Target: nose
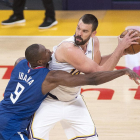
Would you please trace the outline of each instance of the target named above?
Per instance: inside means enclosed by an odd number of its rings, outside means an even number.
[[[82,31],[78,31],[78,36],[82,36]]]

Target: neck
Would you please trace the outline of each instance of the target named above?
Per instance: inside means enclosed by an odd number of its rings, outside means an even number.
[[[42,67],[44,66],[40,66],[36,64],[30,64],[29,62],[29,66],[33,69],[37,68],[38,67]]]
[[[39,66],[34,65],[30,65],[31,68],[34,69]]]
[[[34,69],[38,66],[31,66],[32,69]]]

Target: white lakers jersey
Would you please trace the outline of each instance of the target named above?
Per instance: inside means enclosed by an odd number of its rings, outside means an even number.
[[[49,92],[54,95],[61,101],[70,101],[74,99],[80,94],[81,88],[82,87],[69,87],[63,86],[59,86]],[[71,65],[67,63],[61,63],[56,60],[55,56],[55,52],[57,48],[58,48],[61,43],[66,42],[73,43],[74,45],[74,36],[71,37],[67,39],[62,41],[59,45],[54,47],[53,49],[52,60],[49,65],[49,69],[52,70],[61,70],[66,71],[72,74],[72,75],[76,75],[81,73],[77,70]],[[88,57],[92,59],[94,58],[94,42],[93,38],[90,38],[90,39],[87,46],[87,50],[85,54]],[[79,48],[81,48],[80,45]]]

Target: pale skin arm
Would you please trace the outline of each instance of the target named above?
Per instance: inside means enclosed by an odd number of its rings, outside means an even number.
[[[99,41],[97,37],[95,36],[93,37],[94,41],[94,62],[95,62],[101,66],[102,65],[109,59],[112,54],[107,55],[103,56],[101,56],[101,53],[99,48],[100,46],[99,45]]]
[[[101,59],[102,59],[101,54],[99,47],[101,47],[99,45],[99,41],[97,37],[95,36],[93,37],[94,41],[94,60],[93,61],[100,65]]]
[[[132,44],[139,44],[136,42],[132,42],[140,37],[132,37],[136,34],[134,33],[129,36],[130,32],[119,42],[119,43],[117,47],[110,57],[109,57],[105,63],[101,66],[93,61],[87,57],[85,55],[82,50],[75,46],[71,43],[62,43],[58,48],[56,51],[56,59],[60,62],[66,62],[70,64],[76,68],[78,70],[85,73],[89,73],[99,71],[109,71],[114,69],[122,55],[124,50]]]
[[[139,85],[138,79],[139,81],[140,79],[140,78],[136,73],[131,70],[127,68],[127,69],[116,70],[112,71],[105,71],[92,73],[84,75],[85,74],[77,75],[72,75],[64,71],[50,71],[47,75],[42,85],[42,92],[44,95],[50,91],[51,90],[55,88],[59,85],[61,85],[71,87],[77,86],[90,85],[97,85],[102,84],[117,78],[124,75],[128,75],[129,77],[135,81],[135,83]]]
[[[95,49],[94,54],[94,61],[101,66],[102,65],[109,59],[112,54],[107,55],[103,56],[102,57],[100,52],[99,45],[99,41],[97,37],[95,35],[94,40],[95,40],[94,43],[94,51]],[[123,38],[118,37],[118,41],[119,43],[122,39]],[[126,55],[125,50],[122,55],[122,56],[125,55]]]

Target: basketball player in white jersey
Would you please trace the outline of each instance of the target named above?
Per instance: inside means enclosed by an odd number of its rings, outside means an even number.
[[[139,38],[132,38],[135,34],[135,33],[129,36],[130,32],[121,40],[119,41],[118,45],[112,54],[107,56],[101,57],[99,49],[99,43],[98,39],[95,35],[96,33],[96,29],[98,25],[98,19],[93,15],[87,14],[80,18],[78,23],[75,35],[61,42],[59,45],[54,47],[53,51],[52,60],[49,66],[50,70],[63,70],[68,72],[74,75],[79,74],[81,72],[85,73],[89,73],[99,71],[109,71],[114,69],[119,60],[123,54],[124,50],[132,44],[136,44],[138,43],[133,41]],[[49,140],[49,131],[52,129],[56,122],[60,121],[67,137],[69,139],[73,140],[77,139],[88,140],[98,140],[98,138],[95,126],[93,122],[85,104],[80,94],[80,87],[76,87],[70,88],[63,86],[59,86],[52,90],[47,98],[43,102],[37,112],[36,112],[31,125],[31,137],[35,139],[40,139]]]

